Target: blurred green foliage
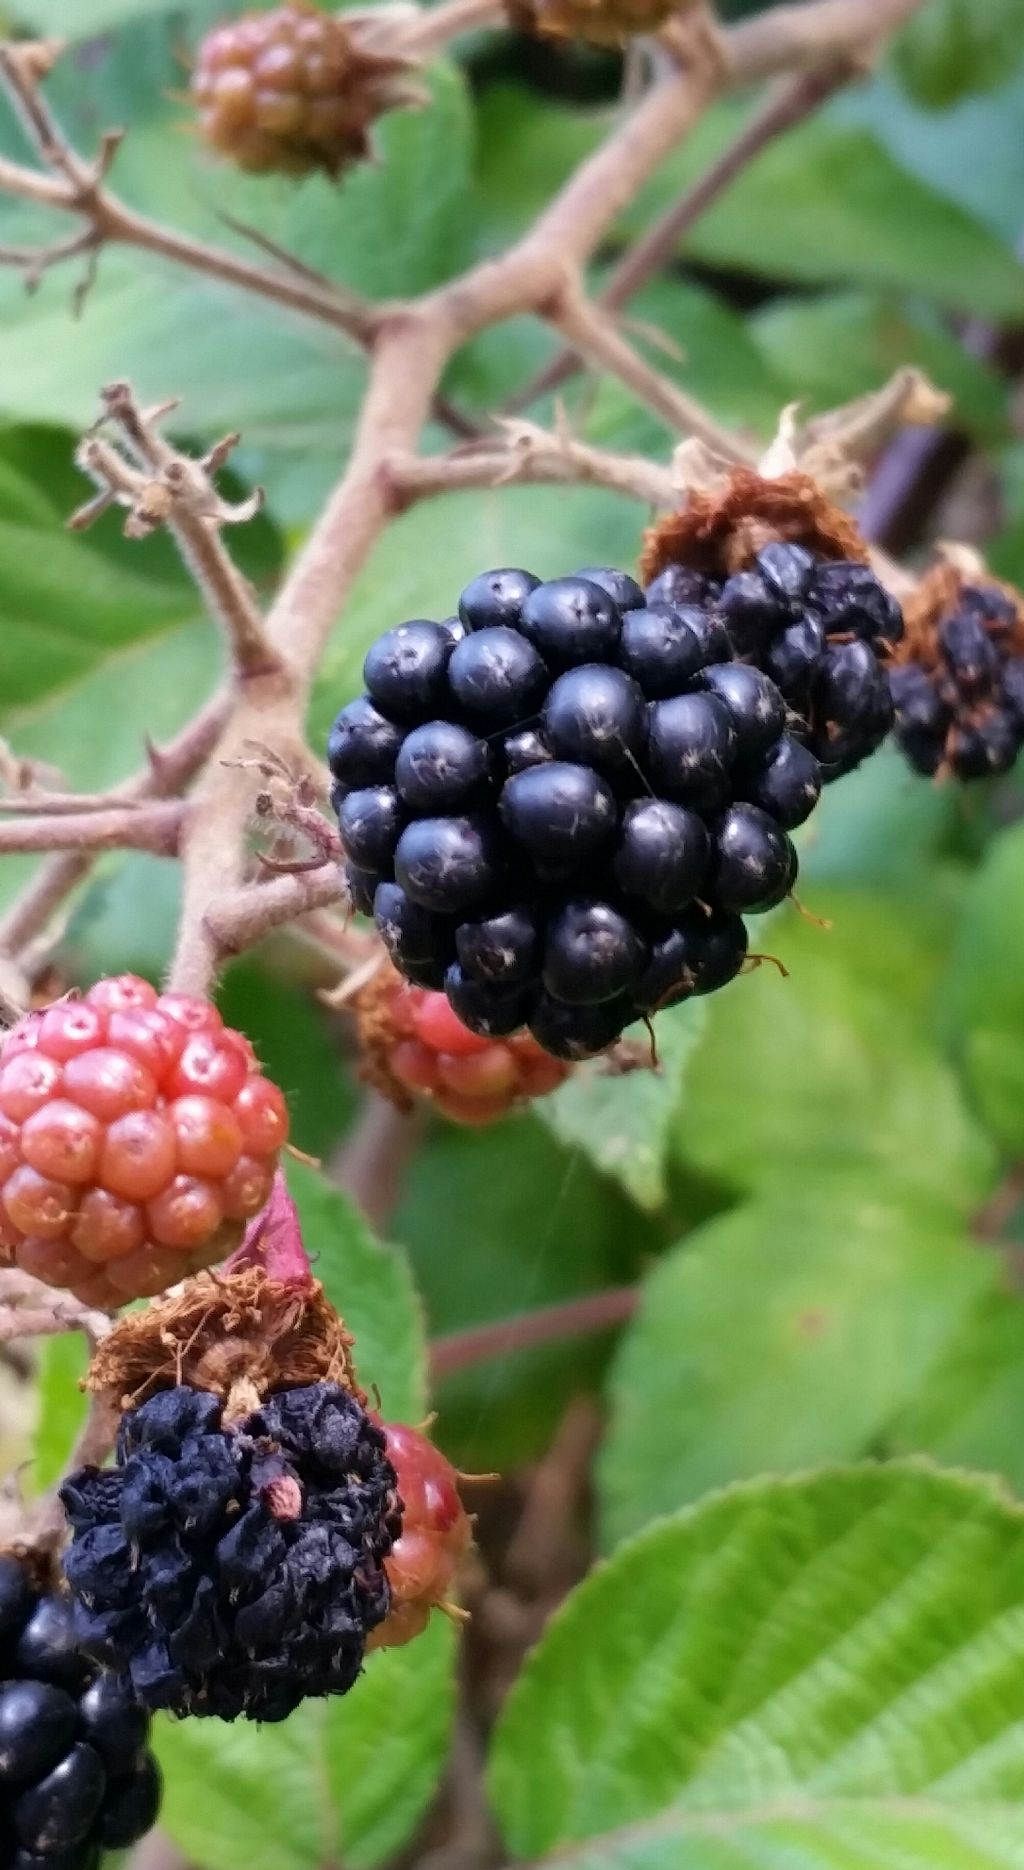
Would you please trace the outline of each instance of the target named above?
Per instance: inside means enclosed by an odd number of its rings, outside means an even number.
[[[772,957],[720,997],[660,1022],[660,1075],[611,1079],[584,1072],[549,1103],[490,1132],[429,1129],[383,1248],[317,1172],[297,1166],[292,1180],[320,1278],[359,1336],[362,1372],[394,1415],[426,1411],[426,1341],[639,1279],[637,1318],[623,1333],[518,1352],[445,1380],[436,1398],[441,1443],[477,1469],[534,1458],[575,1392],[600,1388],[608,1428],[597,1471],[601,1536],[616,1555],[578,1594],[542,1644],[498,1731],[491,1783],[508,1850],[519,1856],[565,1848],[579,1869],[1009,1870],[1024,1860],[1020,1513],[987,1487],[930,1475],[920,1457],[973,1466],[1023,1489],[1024,1306],[1007,1272],[1016,1251],[978,1238],[976,1218],[1024,1148],[1024,796],[1017,780],[964,795],[917,780],[887,751],[828,794],[802,839],[803,902],[761,924],[752,944]],[[1024,326],[1024,270],[1015,252],[1024,197],[1024,22],[1020,0],[929,0],[880,69],[759,158],[694,227],[670,271],[636,300],[637,342],[720,419],[766,440],[785,401],[816,410],[865,391],[911,360],[949,389],[999,518],[993,562],[1024,581],[1024,460],[1007,379],[961,343],[965,318]],[[241,563],[266,594],[343,465],[364,380],[364,363],[335,333],[131,253],[107,252],[79,323],[72,324],[67,273],[3,295],[0,460],[0,731],[15,749],[91,789],[124,777],[188,718],[220,673],[218,641],[165,540],[129,545],[112,517],[71,538],[62,521],[89,490],[70,460],[101,383],[129,375],[144,398],[180,395],[183,442],[240,428],[239,477],[267,486],[267,516],[235,535]],[[359,291],[385,296],[426,289],[519,231],[620,112],[616,63],[567,52],[531,59],[510,35],[435,69],[427,106],[380,125],[376,160],[340,185],[249,180],[212,165],[184,129],[179,54],[223,8],[216,0],[15,0],[16,23],[73,40],[50,89],[82,147],[115,121],[129,128],[115,183],[139,209],[250,253],[227,214]],[[375,1659],[352,1701],[258,1733],[188,1723],[162,1733],[169,1831],[201,1870],[309,1870],[337,1853],[354,1870],[384,1862],[414,1833],[449,1747],[455,1656],[443,1624],[423,1646]],[[312,741],[357,687],[368,641],[404,615],[447,615],[461,584],[485,563],[524,562],[549,575],[596,558],[632,563],[645,513],[600,491],[515,488],[442,499],[406,512],[374,550],[332,639],[311,706]],[[345,1135],[359,1096],[344,1024],[315,999],[308,957],[283,941],[229,970],[222,1002],[289,1093],[299,1145],[326,1160]],[[71,978],[166,965],[176,909],[177,873],[155,858],[107,857],[76,899],[61,953]],[[481,419],[528,379],[553,349],[540,327],[519,321],[478,338],[452,362],[445,389]],[[617,386],[576,379],[563,392],[570,419],[591,441],[666,457],[674,439]],[[614,231],[594,275],[723,148],[752,101],[718,105]],[[34,1486],[58,1473],[80,1416],[78,1347],[57,1341],[42,1363]],[[695,1506],[706,1490],[850,1459],[879,1464],[817,1480],[756,1481]],[[40,213],[0,203],[4,241],[52,235]],[[5,861],[0,904],[10,900],[31,866]],[[20,132],[4,121],[0,147],[25,159]]]

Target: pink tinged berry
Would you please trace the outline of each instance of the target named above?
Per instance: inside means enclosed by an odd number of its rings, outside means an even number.
[[[168,1114],[175,1134],[178,1167],[187,1173],[221,1179],[236,1167],[243,1151],[243,1129],[232,1108],[213,1098],[196,1094],[177,1099],[169,1108]]]
[[[0,1184],[2,1184],[16,1168],[21,1160],[20,1139],[20,1128],[0,1111]]]
[[[120,1296],[119,1302],[129,1298],[154,1296],[174,1284],[182,1277],[185,1270],[180,1250],[147,1242],[125,1257],[111,1260],[106,1267],[106,1277],[110,1285]]]
[[[507,1115],[509,1110],[509,1102],[507,1094],[489,1098],[471,1097],[441,1089],[436,1093],[435,1102],[438,1108],[454,1121],[468,1127],[485,1127]]]
[[[384,1623],[371,1632],[366,1649],[401,1647],[418,1638],[426,1629],[430,1619],[431,1609],[429,1602],[408,1602],[394,1603]],[[391,1561],[386,1561],[386,1570]]]
[[[64,1062],[104,1043],[106,1036],[106,1020],[99,1009],[85,1001],[65,1001],[50,1007],[44,1014],[40,1025],[38,1042],[40,1049],[53,1059]]]
[[[56,1242],[50,1238],[30,1237],[21,1242],[16,1251],[16,1261],[21,1270],[51,1286],[62,1288],[73,1286],[76,1282],[88,1279],[93,1270],[68,1241]]]
[[[166,1188],[147,1204],[146,1213],[149,1230],[157,1243],[183,1251],[191,1251],[205,1244],[223,1220],[227,1206],[221,1191],[210,1182],[186,1175],[177,1175]]]
[[[25,1121],[21,1133],[21,1152],[25,1161],[42,1175],[72,1184],[86,1184],[94,1178],[103,1145],[103,1131],[97,1118],[76,1104],[64,1099],[57,1099],[37,1110]]]
[[[130,1255],[144,1243],[146,1236],[145,1217],[140,1207],[102,1188],[93,1188],[83,1196],[70,1233],[71,1242],[87,1261],[100,1264]]]
[[[22,1052],[32,1050],[36,1048],[43,1015],[39,1012],[34,1012],[25,1016],[17,1026],[5,1033],[0,1048],[0,1063],[5,1063],[10,1059]]]
[[[191,1033],[220,1032],[223,1023],[217,1009],[209,1002],[198,997],[170,992],[161,995],[158,1002],[159,1010]]]
[[[63,1081],[63,1071],[58,1062],[35,1050],[20,1053],[4,1064],[0,1074],[0,1112],[17,1123],[23,1122],[34,1112],[57,1096]]]
[[[273,1168],[264,1161],[242,1155],[235,1167],[221,1185],[225,1215],[234,1220],[247,1219],[258,1213],[270,1197],[273,1184]]]
[[[387,1574],[394,1595],[400,1600],[431,1599],[436,1593],[440,1574],[448,1571],[445,1554],[439,1540],[431,1533],[415,1531],[399,1536],[386,1563]]]
[[[232,1032],[222,1032],[217,1034],[199,1033],[190,1038],[167,1080],[166,1089],[169,1097],[179,1097],[197,1093],[217,1098],[226,1103],[234,1102],[249,1076],[249,1061],[243,1046]]]
[[[28,1164],[22,1164],[6,1182],[0,1198],[10,1221],[24,1234],[51,1240],[59,1238],[67,1231],[77,1207],[77,1191],[70,1185],[42,1175]]]
[[[134,1058],[160,1081],[177,1060],[187,1040],[186,1029],[156,1007],[113,1012],[108,1023],[108,1040],[110,1045]]]
[[[167,1116],[156,1110],[135,1110],[114,1121],[108,1128],[100,1162],[100,1183],[116,1194],[134,1201],[145,1201],[155,1196],[171,1182],[177,1167],[176,1133]]]
[[[529,1098],[543,1097],[550,1094],[564,1083],[568,1074],[564,1062],[542,1054],[536,1058],[522,1057],[519,1062],[519,1083],[522,1094]]]
[[[491,1041],[470,1032],[457,1017],[443,993],[427,992],[416,1011],[414,1021],[416,1036],[435,1051],[453,1054],[468,1055],[486,1050]]]
[[[73,1284],[69,1288],[76,1299],[83,1305],[95,1310],[113,1310],[124,1301],[114,1290],[104,1272],[93,1268],[88,1277]]]
[[[289,1122],[286,1100],[278,1086],[260,1076],[250,1075],[234,1102],[234,1112],[240,1126],[246,1152],[256,1156],[274,1155],[284,1144],[288,1136]]]
[[[438,1080],[443,1087],[470,1099],[500,1098],[515,1091],[519,1075],[518,1063],[504,1044],[490,1044],[485,1050],[471,1055],[440,1054],[437,1062]]]
[[[155,988],[143,978],[130,974],[100,980],[92,986],[85,997],[91,1005],[107,1013],[111,1013],[150,1008],[156,1005],[158,996]]]
[[[67,1095],[103,1121],[109,1123],[133,1110],[152,1108],[156,1100],[157,1086],[152,1074],[135,1059],[110,1047],[101,1047],[70,1060],[64,1070],[64,1085]]]
[[[393,1076],[402,1084],[411,1089],[435,1091],[438,1080],[438,1054],[418,1039],[404,1039],[397,1042],[390,1055],[388,1063]]]

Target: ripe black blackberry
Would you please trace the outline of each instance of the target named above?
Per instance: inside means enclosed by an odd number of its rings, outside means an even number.
[[[829,783],[855,768],[879,746],[894,724],[888,669],[904,629],[900,607],[872,572],[862,540],[849,520],[829,504],[814,483],[800,473],[765,481],[748,470],[737,470],[717,493],[692,496],[684,510],[650,530],[644,562],[648,605],[655,606],[668,599],[720,620],[736,658],[769,676],[789,709],[789,731],[818,762],[820,783]],[[753,801],[771,811],[772,787]]]
[[[896,719],[895,737],[910,766],[926,776],[946,772],[963,782],[1000,774],[1012,768],[1024,744],[1024,609],[1004,587],[983,581],[969,582],[952,565],[940,565],[925,577],[908,607],[907,634],[889,678]]]
[[[137,1842],[156,1821],[160,1795],[159,1769],[148,1750],[149,1718],[125,1677],[101,1672],[80,1646],[70,1599],[38,1586],[21,1560],[0,1554],[0,1861],[7,1870],[95,1870],[103,1851],[125,1848]]]
[[[476,1034],[497,1040],[525,1026],[553,1056],[573,1061],[607,1049],[631,1022],[691,995],[715,991],[740,971],[748,943],[739,911],[757,913],[780,901],[796,879],[797,859],[787,833],[810,813],[820,791],[821,773],[778,687],[764,671],[735,659],[707,580],[687,578],[649,593],[614,568],[593,567],[546,583],[518,568],[482,573],[463,593],[457,609],[466,634],[454,646],[441,626],[418,621],[388,632],[366,658],[367,695],[342,709],[328,743],[336,807],[354,906],[369,905],[392,962],[415,986],[444,991],[460,1020]]]
[[[401,1527],[395,1480],[381,1431],[347,1388],[319,1382],[274,1393],[237,1420],[215,1394],[185,1384],[159,1392],[122,1417],[114,1470],[83,1469],[64,1484],[61,1495],[74,1537],[64,1559],[81,1641],[92,1655],[125,1673],[145,1706],[185,1714],[281,1721],[306,1697],[346,1693],[360,1673],[368,1635],[389,1613],[389,1590],[383,1563]]]

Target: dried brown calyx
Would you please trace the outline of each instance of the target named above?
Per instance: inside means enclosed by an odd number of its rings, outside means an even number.
[[[407,1006],[409,994],[403,979],[389,962],[385,961],[360,990],[354,1000],[360,1076],[403,1114],[411,1113],[415,1102],[410,1091],[395,1075],[391,1065],[397,1043],[408,1034]]]
[[[508,0],[507,10],[510,22],[516,29],[547,38],[576,39],[601,47],[619,47],[633,37],[657,31],[680,8],[670,0]]]
[[[683,565],[709,578],[722,579],[747,568],[765,545],[777,541],[798,544],[825,559],[868,563],[868,547],[854,521],[836,505],[809,474],[796,470],[768,479],[750,468],[736,466],[716,487],[693,491],[682,508],[660,520],[646,531],[639,575],[646,586],[671,565]]]
[[[123,1409],[135,1406],[159,1390],[185,1384],[217,1395],[226,1403],[228,1416],[250,1414],[272,1392],[327,1382],[347,1389],[362,1405],[367,1400],[357,1381],[351,1350],[354,1340],[312,1273],[302,1244],[297,1214],[280,1174],[268,1206],[251,1226],[241,1247],[221,1271],[201,1272],[141,1312],[126,1314],[100,1344],[86,1380],[89,1390],[111,1396]]]

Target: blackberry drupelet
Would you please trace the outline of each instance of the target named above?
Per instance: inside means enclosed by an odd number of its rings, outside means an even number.
[[[383,1563],[401,1527],[394,1472],[386,1457],[382,1432],[347,1388],[322,1381],[269,1395],[249,1416],[228,1421],[218,1396],[184,1385],[161,1391],[122,1417],[115,1470],[82,1469],[60,1491],[74,1538],[64,1558],[83,1648],[126,1674],[145,1706],[190,1715],[281,1721],[306,1697],[346,1693],[360,1673],[368,1634],[387,1616],[390,1599]]]
[[[21,1560],[0,1554],[0,1863],[11,1870],[96,1870],[103,1851],[125,1848],[137,1842],[155,1823],[160,1799],[160,1773],[148,1749],[149,1718],[125,1677],[102,1672],[79,1644],[71,1600],[50,1590],[40,1590]]]
[[[895,738],[908,763],[923,776],[944,772],[963,782],[1004,774],[1014,765],[1024,743],[1024,607],[1020,611],[1006,588],[979,580],[968,584],[952,566],[940,565],[925,577],[908,607],[908,633],[889,677],[896,722]]]
[[[645,595],[628,573],[592,566],[582,573],[545,582],[511,567],[482,574],[462,594],[458,608],[466,633],[455,648],[438,646],[441,627],[419,622],[387,632],[366,658],[367,695],[343,709],[328,741],[336,807],[356,907],[371,900],[378,929],[395,967],[419,990],[443,991],[462,1026],[496,1048],[524,1026],[551,1056],[570,1063],[606,1050],[629,1023],[679,999],[722,987],[745,961],[746,936],[737,911],[757,913],[782,899],[796,878],[796,856],[786,833],[812,810],[822,779],[805,727],[767,672],[734,657],[711,579],[672,568]],[[816,573],[775,552],[758,587],[758,604],[769,617]],[[412,1052],[401,1056],[413,1089],[435,1090],[435,1065]],[[408,643],[409,698],[384,686],[396,679],[396,644]],[[516,1095],[499,1078],[498,1052],[480,1073],[494,1099]],[[429,660],[436,718],[424,719],[423,659]]]
[[[892,727],[893,713],[886,671],[894,647],[903,633],[900,608],[866,565],[850,560],[826,560],[799,544],[775,541],[760,549],[749,567],[723,581],[716,603],[737,655],[769,676],[794,717],[789,730],[804,743],[820,765],[825,784],[852,770],[876,750]]]
[[[767,479],[748,469],[734,469],[713,489],[692,495],[680,511],[658,522],[647,534],[642,571],[649,607],[668,602],[684,603],[723,626],[735,657],[769,676],[789,710],[788,731],[809,749],[826,784],[856,767],[881,744],[893,722],[887,672],[903,632],[902,610],[869,567],[866,545],[849,518],[834,507],[811,478],[798,471]]]

